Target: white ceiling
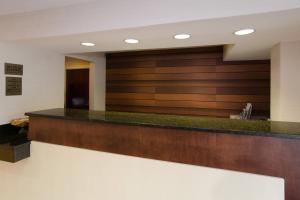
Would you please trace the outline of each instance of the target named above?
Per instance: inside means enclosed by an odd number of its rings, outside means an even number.
[[[236,17],[194,21],[135,28],[114,30],[64,36],[37,39],[20,41],[17,43],[28,44],[33,44],[41,47],[55,50],[64,53],[93,52],[123,51],[128,50],[168,48],[229,44],[233,44],[226,53],[226,59],[230,60],[249,59],[265,59],[269,57],[271,47],[281,41],[287,41],[300,40],[300,9],[294,9],[294,10]],[[256,29],[255,34],[244,36],[237,36],[233,35],[234,31],[246,27],[252,27]],[[189,33],[193,36],[187,40],[176,40],[172,38],[174,34],[184,32]],[[140,44],[127,44],[122,41],[127,37],[136,38],[140,40]],[[94,47],[86,47],[79,45],[83,41],[92,42],[98,44]]]
[[[105,1],[99,0],[83,4],[16,15],[0,16],[0,27],[7,27],[0,32],[0,41],[13,42],[19,44],[34,45],[65,53],[99,52],[167,48],[214,45],[226,44],[230,45],[225,54],[227,60],[252,59],[262,59],[269,58],[270,48],[281,41],[300,40],[300,0],[203,0],[153,0],[149,1],[133,0],[115,0]],[[256,34],[242,37],[237,37],[232,34],[235,30],[251,27],[256,28]],[[174,34],[183,32],[192,33],[192,39],[181,41],[172,39]],[[142,40],[140,44],[134,45],[127,45],[122,41],[129,36]],[[96,42],[96,47],[89,48],[79,45],[83,41]]]
[[[19,13],[30,12],[34,11],[43,10],[54,8],[63,7],[73,5],[75,4],[88,2],[93,0],[0,0],[0,15],[7,15]]]

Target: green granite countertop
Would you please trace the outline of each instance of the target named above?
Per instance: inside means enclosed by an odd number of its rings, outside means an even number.
[[[93,111],[70,109],[57,108],[57,109],[44,110],[40,111],[25,113],[29,116],[34,116],[56,118],[70,120],[79,120],[97,122],[102,122],[122,124],[145,126],[161,127],[166,128],[172,128],[189,129],[202,131],[221,132],[236,134],[258,135],[263,136],[278,137],[300,139],[300,123],[290,122],[265,121],[245,120],[239,120],[222,118],[202,117],[193,116],[171,115],[158,114],[138,113],[103,111]]]

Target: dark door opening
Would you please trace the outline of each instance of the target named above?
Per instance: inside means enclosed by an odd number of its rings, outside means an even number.
[[[89,109],[89,69],[74,69],[70,70],[66,70],[66,108],[85,109]]]

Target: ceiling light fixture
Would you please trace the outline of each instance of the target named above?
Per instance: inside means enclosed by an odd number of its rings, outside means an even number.
[[[176,39],[181,40],[190,38],[192,36],[189,34],[184,34],[186,33],[182,34],[178,34],[173,37]]]
[[[81,45],[91,47],[96,45],[94,43],[86,42],[82,42]]]
[[[255,29],[249,28],[240,30],[234,32],[234,34],[239,36],[246,35],[250,34],[255,32]]]
[[[124,41],[129,44],[135,44],[139,43],[139,40],[135,39],[131,39],[133,38],[129,39],[125,39]]]

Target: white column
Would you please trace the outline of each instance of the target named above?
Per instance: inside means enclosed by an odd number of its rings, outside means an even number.
[[[278,45],[274,46],[271,52],[271,120],[278,121],[285,121],[300,122],[300,40],[295,42],[282,42]]]

